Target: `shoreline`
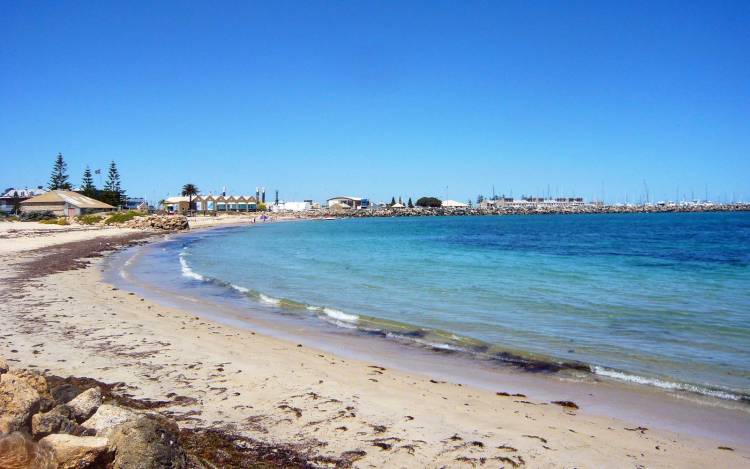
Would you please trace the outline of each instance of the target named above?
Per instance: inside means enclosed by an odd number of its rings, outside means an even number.
[[[173,389],[199,400],[198,404],[171,410],[182,424],[206,424],[277,442],[305,442],[316,455],[338,456],[348,451],[365,452],[354,465],[417,465],[431,467],[511,458],[515,465],[540,466],[639,464],[661,467],[699,467],[720,462],[737,467],[750,463],[748,445],[731,444],[733,451],[718,449],[726,443],[655,430],[638,429],[618,419],[592,415],[585,406],[578,410],[525,398],[495,394],[514,390],[508,388],[491,391],[386,368],[382,364],[341,357],[337,354],[227,326],[149,301],[129,292],[103,287],[101,259],[95,259],[86,269],[74,263],[73,268],[14,282],[11,292],[5,286],[6,307],[1,315],[9,330],[0,336],[0,352],[6,359],[55,374],[89,376],[106,382],[123,381],[132,388],[127,391],[140,398],[161,399]],[[2,279],[12,278],[30,259],[48,259],[66,249],[45,256],[29,251],[3,256]]]
[[[578,360],[574,360],[491,344],[475,338],[460,336],[453,331],[427,328],[408,323],[376,318],[357,313],[355,322],[350,321],[347,313],[280,297],[270,297],[267,292],[252,290],[194,272],[180,253],[181,279],[188,278],[202,283],[191,287],[205,286],[207,291],[196,289],[193,300],[200,301],[201,296],[211,298],[204,306],[208,308],[222,306],[235,310],[226,314],[240,318],[245,308],[258,314],[269,307],[280,310],[265,314],[267,321],[285,322],[278,330],[269,333],[283,335],[301,324],[307,324],[314,317],[321,321],[320,328],[342,333],[354,334],[364,338],[369,335],[374,348],[382,340],[393,341],[402,344],[407,352],[417,347],[444,356],[449,354],[466,358],[466,362],[488,367],[510,368],[515,371],[553,375],[575,380],[608,380],[615,383],[659,389],[666,393],[681,393],[683,398],[705,399],[711,403],[715,398],[721,404],[737,403],[738,409],[750,412],[750,397],[747,393],[718,386],[702,385],[677,380],[669,376],[642,375]],[[129,258],[123,262],[115,261],[118,265],[109,267],[107,282],[124,289],[130,288],[154,301],[163,303],[169,296],[179,303],[177,296],[190,293],[174,291],[177,286],[156,288],[154,279],[133,279],[132,261],[141,262],[146,249],[139,249],[132,255],[121,253]],[[170,244],[178,244],[184,248],[204,237],[185,240],[191,233],[185,232],[172,239],[154,242],[168,250]],[[223,292],[227,297],[240,296],[248,302],[222,302],[219,298]],[[159,273],[167,285],[180,281],[176,278],[169,278],[170,273]],[[328,330],[318,331],[313,323],[309,328],[309,334],[327,335]],[[287,322],[278,317],[279,312],[290,318]],[[191,302],[184,302],[181,307],[191,309]],[[246,318],[249,323],[258,322],[251,318]],[[229,226],[225,228],[242,228],[242,226]],[[223,234],[214,232],[208,236]]]
[[[231,327],[255,331],[276,338],[320,349],[346,359],[364,360],[426,377],[467,384],[490,391],[502,385],[505,392],[520,392],[539,399],[574,401],[602,416],[615,416],[634,424],[643,424],[668,430],[680,430],[694,436],[722,438],[741,443],[750,433],[743,426],[750,428],[750,408],[744,398],[736,399],[723,398],[688,390],[668,388],[628,381],[597,374],[588,365],[568,366],[554,362],[527,361],[521,356],[501,361],[389,338],[384,335],[352,328],[341,328],[310,315],[262,311],[263,305],[257,301],[247,305],[247,292],[239,292],[236,287],[192,273],[188,277],[199,282],[191,287],[196,291],[174,290],[132,278],[132,273],[122,269],[134,258],[149,254],[144,249],[156,248],[161,252],[165,243],[185,244],[176,237],[169,240],[157,241],[153,245],[133,248],[135,252],[125,251],[108,260],[106,282],[155,302],[195,314],[204,319]],[[228,294],[242,298],[237,302],[224,302],[216,298]],[[650,402],[648,413],[639,409],[643,398]],[[695,414],[689,418],[680,417],[685,412]],[[742,434],[730,437],[731,430]],[[721,415],[721,423],[715,422],[717,415]],[[182,264],[182,277],[186,275]],[[183,232],[182,237],[191,235]]]

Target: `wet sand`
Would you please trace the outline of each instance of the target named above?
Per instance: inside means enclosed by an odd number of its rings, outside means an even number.
[[[311,462],[346,461],[357,467],[641,467],[750,467],[749,445],[654,428],[588,410],[589,404],[579,400],[580,410],[566,403],[553,385],[544,392],[537,388],[545,380],[508,380],[507,386],[490,389],[484,383],[454,383],[440,376],[393,369],[399,358],[376,361],[365,353],[360,357],[341,357],[325,347],[308,346],[219,323],[176,308],[167,308],[129,292],[117,289],[102,281],[102,260],[96,257],[87,266],[78,261],[81,255],[99,255],[121,243],[139,242],[120,232],[105,245],[99,237],[42,251],[14,249],[14,239],[4,239],[1,262],[0,354],[14,366],[32,367],[51,374],[86,376],[106,382],[124,382],[119,392],[140,399],[174,402],[161,410],[174,416],[182,426],[217,428],[275,444],[292,445],[309,456]]]

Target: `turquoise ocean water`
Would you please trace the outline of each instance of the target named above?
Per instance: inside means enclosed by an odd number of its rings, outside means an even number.
[[[184,282],[214,282],[255,302],[300,317],[315,317],[337,327],[358,330],[441,350],[454,350],[538,370],[572,367],[615,378],[738,400],[750,396],[750,213],[702,213],[694,214],[648,214],[357,219],[274,223],[187,236],[168,246],[159,255],[179,263]]]

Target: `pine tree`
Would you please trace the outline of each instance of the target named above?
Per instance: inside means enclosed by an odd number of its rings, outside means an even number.
[[[84,172],[82,180],[81,189],[81,193],[86,196],[93,198],[95,198],[97,191],[94,182],[92,174],[88,166],[87,166]]]
[[[13,191],[12,202],[12,206],[13,206],[12,210],[14,214],[18,214],[20,213],[21,205],[20,207],[21,200],[19,196],[17,191]]]
[[[116,207],[120,207],[123,203],[125,198],[125,194],[121,187],[120,176],[114,161],[111,161],[109,168],[107,178],[104,188],[103,198],[105,202]]]
[[[395,205],[396,201],[395,202],[395,197],[392,197],[392,199],[390,205],[391,206]]]
[[[58,153],[53,169],[48,187],[49,190],[70,190],[72,185],[68,182],[67,167],[67,163],[64,161],[62,153]]]
[[[412,208],[414,207],[411,197],[408,200],[408,208]]]

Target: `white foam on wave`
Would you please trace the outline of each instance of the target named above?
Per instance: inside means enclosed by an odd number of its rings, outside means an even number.
[[[267,304],[277,306],[281,303],[281,300],[279,299],[268,296],[261,293],[259,296],[260,301]]]
[[[327,307],[323,307],[322,311],[325,315],[335,320],[344,322],[349,323],[356,323],[360,318],[356,315],[346,313],[339,310]]]
[[[593,369],[594,374],[633,383],[655,386],[663,389],[685,391],[696,393],[729,400],[741,400],[740,396],[731,393],[718,390],[709,389],[689,384],[672,382],[625,373],[619,371],[613,370],[598,366],[594,366]]]
[[[185,277],[200,281],[206,280],[203,276],[193,271],[189,266],[182,253],[179,256],[179,260],[180,262],[182,275]]]
[[[248,293],[249,291],[249,289],[244,287],[232,284],[229,286],[235,290],[241,293]]]

